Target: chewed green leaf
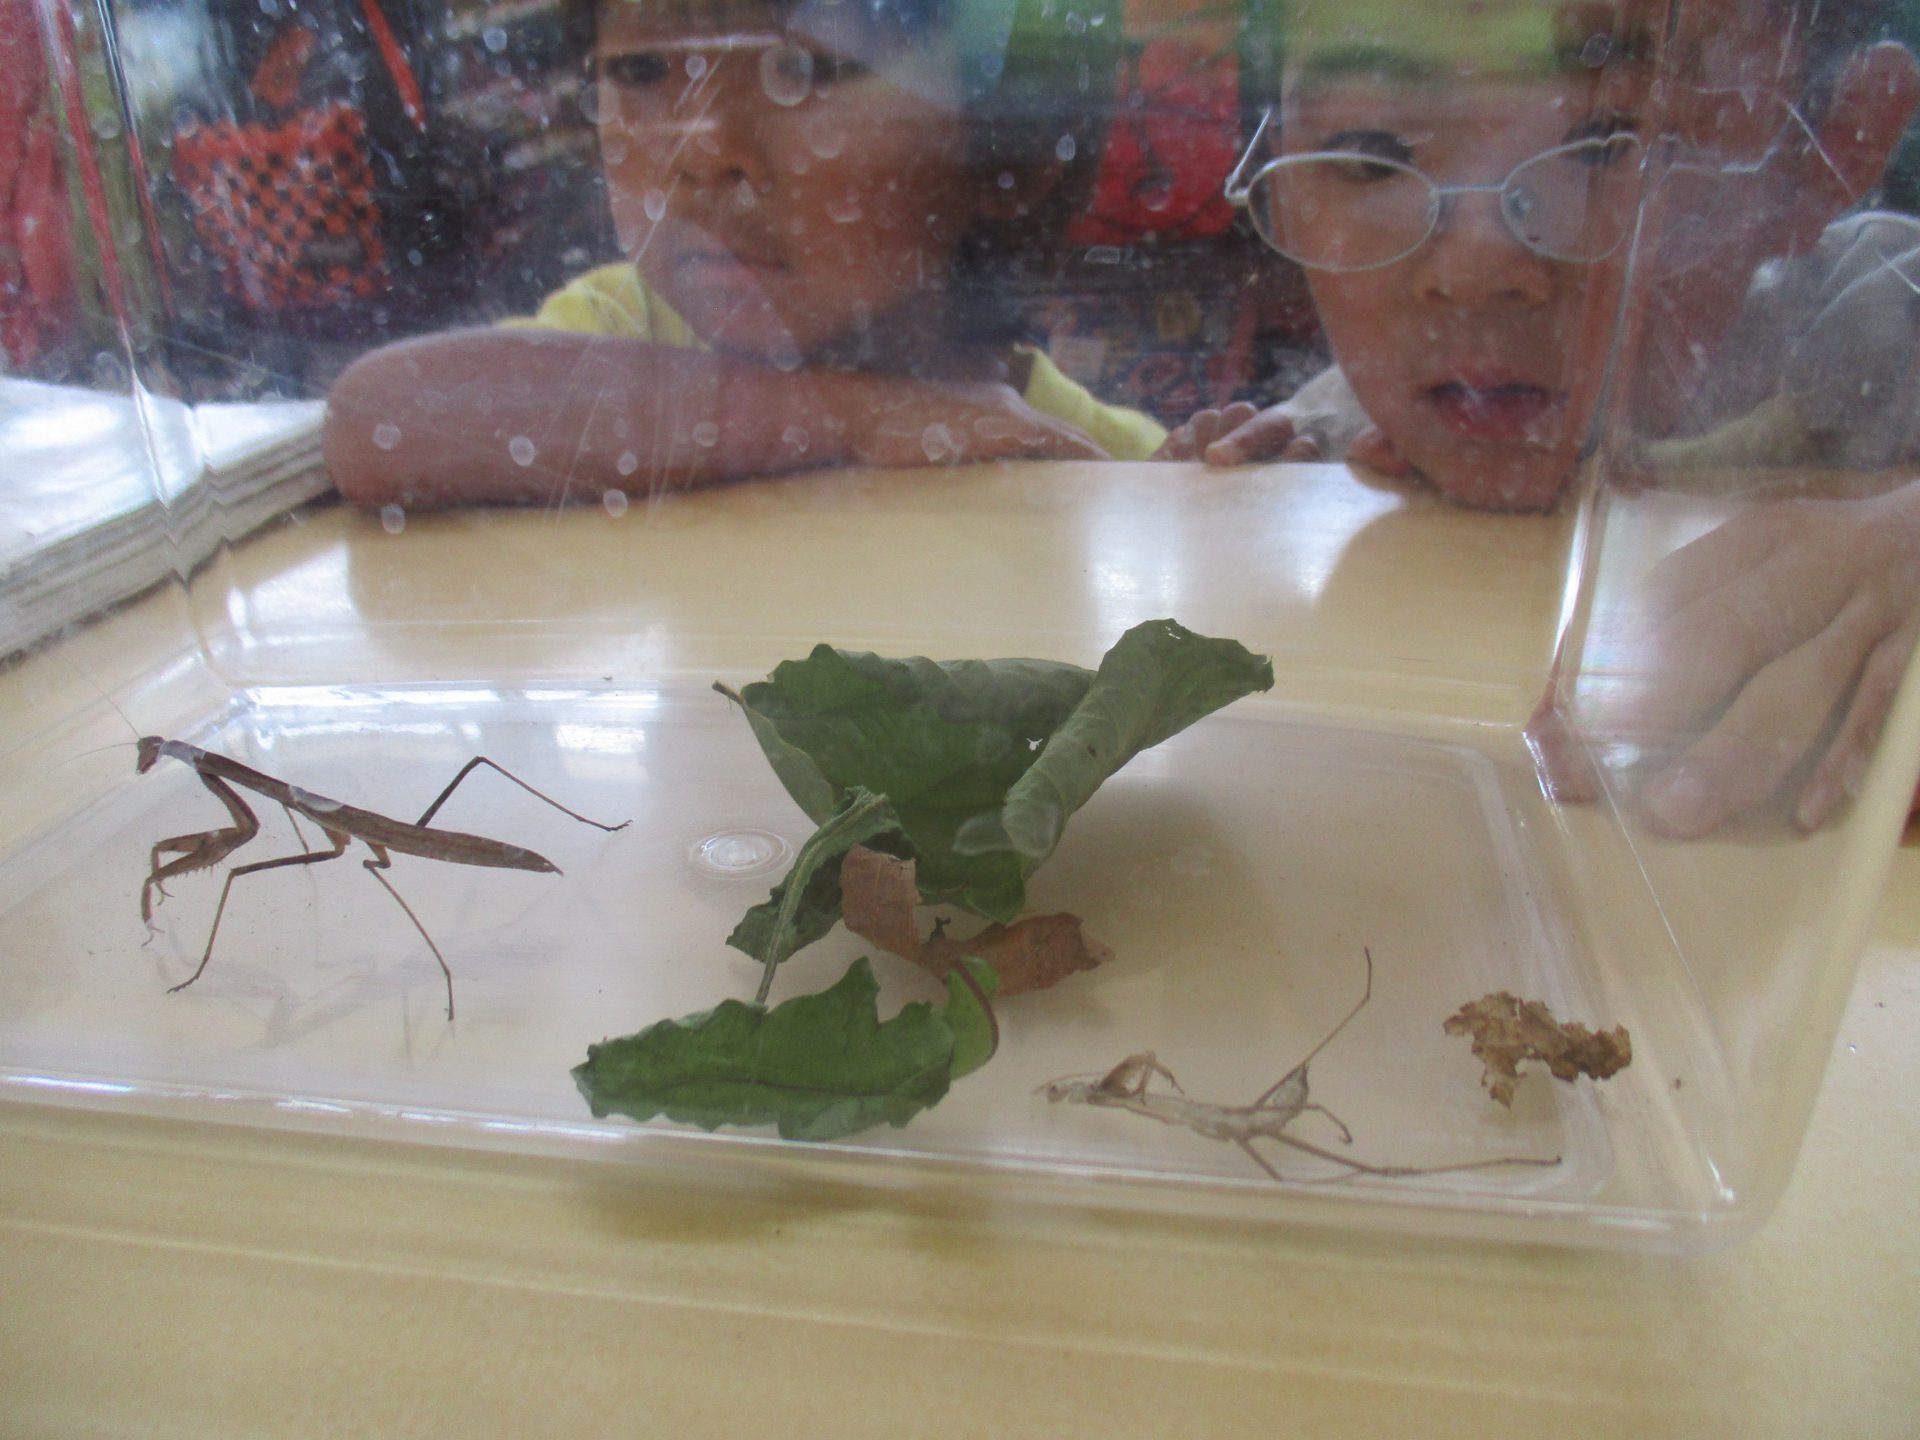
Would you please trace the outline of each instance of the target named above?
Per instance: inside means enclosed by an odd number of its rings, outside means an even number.
[[[900,1126],[944,1097],[956,1072],[956,1035],[964,1037],[964,1057],[970,1070],[991,1054],[992,1013],[983,1002],[990,979],[973,988],[954,976],[947,1005],[911,1004],[885,1023],[877,1018],[878,985],[868,961],[862,957],[830,989],[784,1002],[771,1010],[733,1000],[686,1019],[662,1021],[634,1035],[590,1046],[587,1059],[572,1074],[596,1117],[618,1112],[642,1121],[658,1116],[702,1127],[775,1125],[783,1139],[829,1142],[880,1124]]]
[[[849,791],[837,809],[830,813],[800,850],[786,877],[774,888],[768,900],[751,908],[728,938],[728,944],[763,962],[769,971],[799,949],[827,934],[841,916],[840,862],[850,848],[894,837],[894,848],[904,848],[900,822],[885,797],[857,787]]]
[[[864,789],[889,798],[917,863],[921,895],[929,903],[951,903],[1008,924],[1024,909],[1026,879],[1056,846],[1066,821],[1127,759],[1242,695],[1272,686],[1271,665],[1233,641],[1208,639],[1165,619],[1135,626],[1109,652],[1097,673],[1073,665],[1030,659],[936,662],[922,658],[894,659],[818,646],[805,660],[782,663],[768,681],[746,687],[740,698],[762,748],[788,791],[815,821],[824,820],[851,790]]]
[[[1168,619],[1132,627],[1108,652],[1086,694],[1007,795],[997,813],[976,818],[956,835],[957,848],[975,855],[1010,849],[1035,865],[1053,852],[1066,819],[1087,801],[1103,781],[1141,751],[1163,742],[1212,712],[1248,694],[1269,689],[1274,684],[1271,662],[1234,641],[1199,636]]]

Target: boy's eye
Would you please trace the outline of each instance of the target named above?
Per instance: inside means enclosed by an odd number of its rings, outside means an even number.
[[[643,89],[659,84],[667,78],[672,68],[667,56],[657,52],[635,52],[602,57],[599,63],[600,72],[605,79],[622,89]]]
[[[827,54],[812,53],[812,75],[814,88],[822,89],[864,78],[869,72],[866,66],[855,60]]]
[[[1351,163],[1338,165],[1341,178],[1357,183],[1373,183],[1403,175],[1406,171],[1399,167],[1412,167],[1412,150],[1400,137],[1389,132],[1350,130],[1330,135],[1319,147],[1322,151],[1355,156]],[[1379,164],[1367,163],[1371,159],[1387,162]]]

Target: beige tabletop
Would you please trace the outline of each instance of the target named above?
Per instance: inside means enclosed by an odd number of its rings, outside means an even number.
[[[767,1168],[715,1176],[573,1158],[465,1150],[24,1103],[0,1104],[0,1435],[1040,1435],[1085,1436],[1345,1435],[1902,1436],[1920,1433],[1919,1132],[1920,847],[1899,851],[1791,1184],[1772,1218],[1739,1244],[1694,1258],[1421,1238],[999,1199],[989,1187],[854,1185]],[[214,579],[256,607],[229,650],[220,612],[192,611],[207,646],[265,671],[282,662],[240,643],[272,605],[300,606],[316,645],[344,643],[336,607],[421,613],[417,575],[381,568],[372,519],[326,509],[247,545]],[[1565,528],[1522,530],[1538,561],[1494,595],[1456,578],[1456,604],[1480,606],[1499,647],[1524,651],[1549,623],[1518,602],[1552,606]],[[596,513],[421,522],[418,553],[534,554],[559,525],[594,559]],[[1393,574],[1418,561],[1392,526],[1406,506],[1323,468],[1319,518]],[[79,663],[99,674],[115,647],[148,645],[178,618],[163,594],[75,641]],[[789,507],[797,533],[819,519],[801,500],[743,486],[713,507]],[[1493,711],[1524,694],[1530,675],[1521,665],[1469,690]],[[1424,523],[1459,527],[1455,552],[1502,524],[1434,512]],[[1316,574],[1310,535],[1246,541],[1291,547],[1296,577]],[[609,580],[611,610],[654,577]],[[379,633],[388,659],[411,642],[397,625]],[[1394,630],[1343,637],[1388,653]],[[57,684],[16,670],[0,687]]]

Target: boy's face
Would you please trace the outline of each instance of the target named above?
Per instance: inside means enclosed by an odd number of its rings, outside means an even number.
[[[1366,411],[1399,451],[1451,499],[1481,508],[1536,511],[1551,505],[1572,472],[1601,396],[1639,182],[1641,120],[1652,78],[1649,35],[1610,4],[1533,4],[1502,0],[1432,0],[1415,11],[1390,4],[1375,34],[1353,24],[1354,6],[1307,0],[1294,12],[1308,43],[1296,45],[1281,123],[1281,152],[1354,154],[1356,162],[1329,170],[1322,209],[1297,206],[1280,224],[1322,233],[1289,235],[1297,252],[1393,222],[1417,235],[1427,211],[1420,181],[1378,159],[1416,169],[1439,186],[1496,187],[1536,155],[1578,142],[1617,140],[1545,162],[1501,194],[1488,190],[1444,196],[1438,223],[1419,248],[1383,266],[1357,271],[1308,270],[1314,298],[1330,341]],[[1516,232],[1549,234],[1563,214],[1615,245],[1590,262],[1551,258],[1522,243]]]
[[[600,151],[619,241],[648,283],[715,349],[790,362],[847,344],[869,330],[882,341],[925,332],[915,322],[937,313],[955,249],[974,212],[965,166],[965,135],[950,69],[898,31],[865,21],[857,4],[820,7],[825,23],[809,27],[804,9],[785,5],[605,0],[598,12],[596,59]]]

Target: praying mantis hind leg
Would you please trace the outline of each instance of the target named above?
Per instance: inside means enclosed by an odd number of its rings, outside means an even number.
[[[630,822],[624,821],[617,824],[607,824],[593,820],[561,804],[487,757],[474,755],[460,770],[415,822],[416,826],[425,827],[453,792],[472,771],[481,766],[488,767],[560,812],[580,822],[608,832],[613,832],[625,828]]]
[[[400,907],[419,933],[438,963],[443,973],[447,999],[446,1015],[450,1023],[454,1018],[453,976],[444,956],[416,914],[382,872],[391,867],[391,860],[385,849],[369,843],[369,848],[373,850],[376,858],[362,862],[364,867],[383,887]]]
[[[350,838],[346,833],[327,832],[334,848],[323,852],[304,850],[301,854],[281,857],[237,867],[229,871],[222,889],[203,954],[194,972],[185,980],[169,988],[168,993],[176,993],[197,981],[208,966],[228,899],[235,881],[245,875],[289,866],[321,863],[342,857]]]

